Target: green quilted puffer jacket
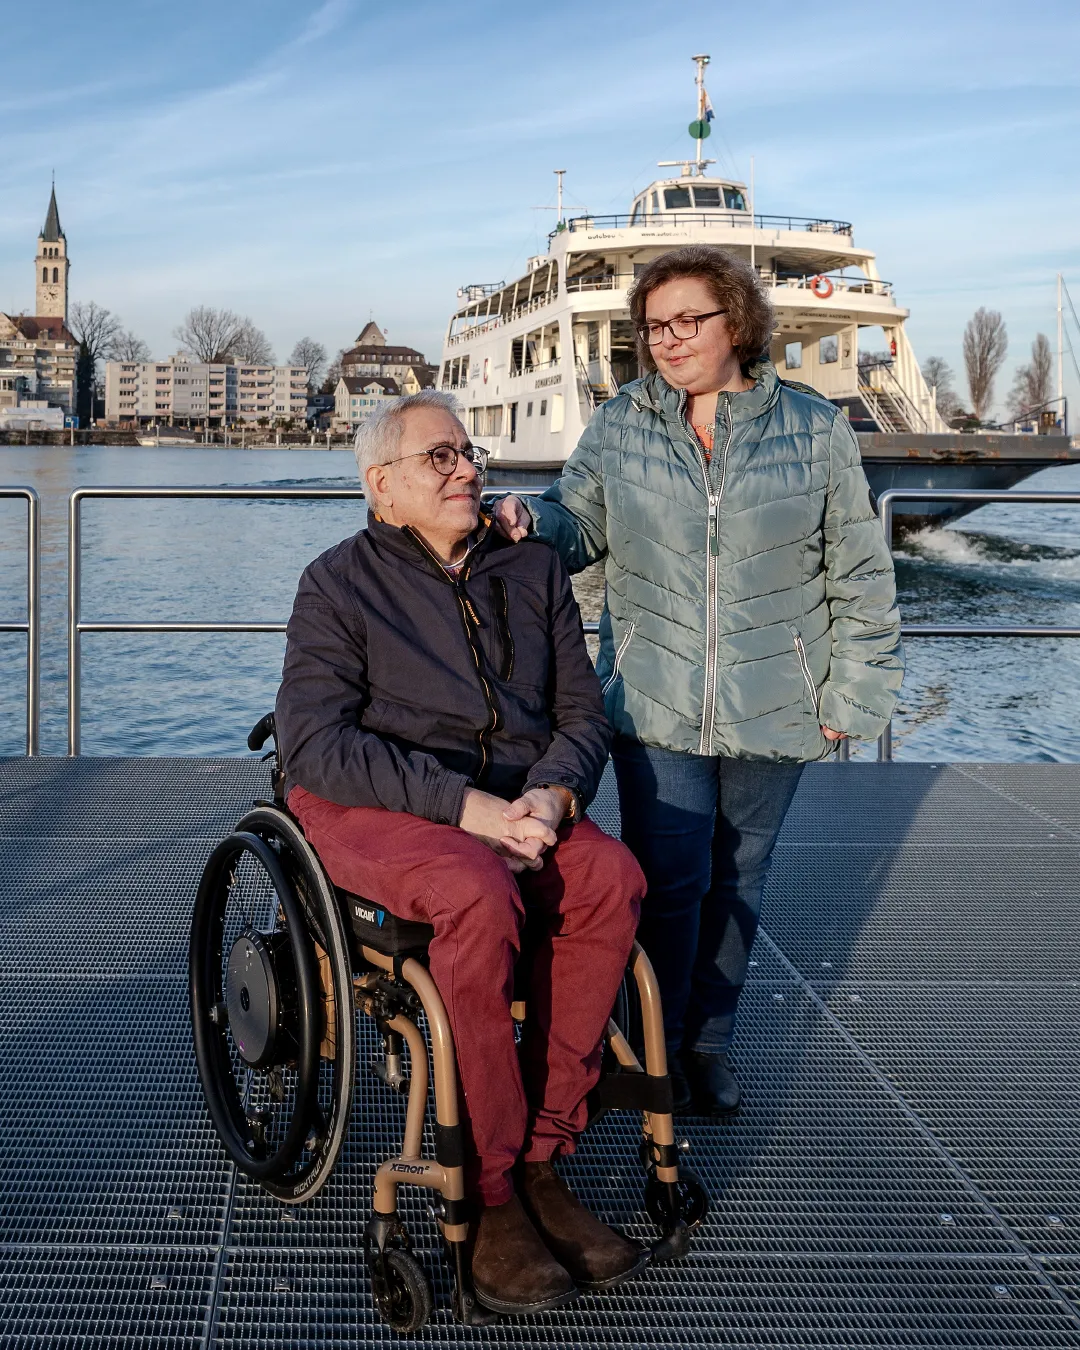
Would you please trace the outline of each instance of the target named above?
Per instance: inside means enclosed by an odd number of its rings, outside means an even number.
[[[708,464],[685,416],[686,396],[654,373],[630,384],[598,409],[556,483],[540,497],[526,500],[538,536],[554,545],[572,573],[606,557],[606,603],[601,622],[599,664],[608,715],[618,734],[682,752],[788,761],[820,760],[833,748],[820,731],[821,724],[864,740],[878,737],[891,715],[904,674],[892,561],[871,502],[856,440],[839,409],[807,387],[781,383],[771,362],[752,366],[753,389],[719,396],[712,457]]]

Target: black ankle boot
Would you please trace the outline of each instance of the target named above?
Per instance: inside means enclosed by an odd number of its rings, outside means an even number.
[[[689,1113],[714,1118],[732,1115],[740,1108],[741,1090],[726,1053],[714,1054],[684,1050],[681,1060],[692,1102]]]
[[[670,1055],[668,1059],[668,1072],[672,1090],[673,1100],[673,1115],[678,1116],[689,1114],[692,1107],[691,1090],[680,1057],[676,1055]]]

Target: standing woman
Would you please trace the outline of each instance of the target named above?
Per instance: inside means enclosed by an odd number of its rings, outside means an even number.
[[[538,499],[505,498],[497,505],[497,526],[511,540],[533,533],[553,544],[572,573],[606,557],[606,590],[598,668],[616,740],[612,751],[620,794],[623,835],[649,880],[638,935],[660,978],[677,1109],[716,1116],[737,1110],[741,1091],[727,1057],[770,858],[805,762],[822,759],[845,736],[874,740],[890,718],[902,680],[903,664],[892,561],[871,502],[856,440],[841,410],[806,386],[785,384],[765,355],[774,327],[774,314],[751,266],[715,247],[691,246],[659,256],[641,271],[629,305],[646,374],[599,407],[557,482]]]

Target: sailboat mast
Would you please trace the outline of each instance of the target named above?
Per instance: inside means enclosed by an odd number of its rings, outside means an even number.
[[[1063,336],[1062,275],[1059,271],[1057,275],[1057,360],[1056,399],[1063,432],[1065,428],[1063,377]]]

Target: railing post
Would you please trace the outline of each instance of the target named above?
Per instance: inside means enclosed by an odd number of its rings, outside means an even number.
[[[38,756],[40,749],[40,500],[34,489],[27,489],[28,521],[27,598],[27,705],[26,752],[28,757]]]
[[[68,756],[79,756],[81,747],[81,492],[77,490],[71,494],[69,505],[68,596]]]

